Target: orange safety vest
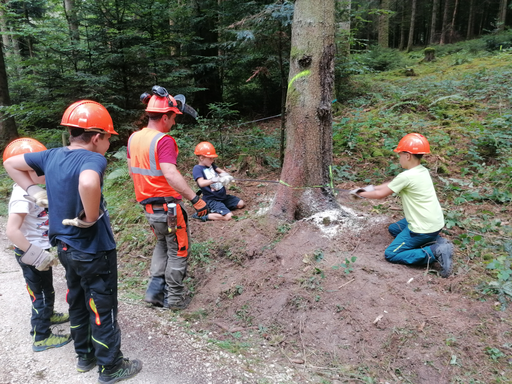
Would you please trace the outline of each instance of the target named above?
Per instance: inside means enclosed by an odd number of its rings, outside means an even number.
[[[130,156],[130,162],[137,202],[153,197],[172,197],[180,199],[181,195],[172,188],[168,183],[161,170],[157,152],[157,144],[162,137],[167,136],[163,133],[153,129],[145,128],[140,131],[134,132],[130,137],[128,143],[128,149]],[[174,142],[176,149],[176,154],[178,154],[178,147],[175,140],[171,137]]]

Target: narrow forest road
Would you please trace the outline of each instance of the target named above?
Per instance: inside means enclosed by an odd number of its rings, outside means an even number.
[[[119,308],[119,320],[122,333],[122,351],[127,358],[137,358],[143,361],[143,370],[135,378],[122,382],[137,384],[143,383],[190,384],[281,383],[293,383],[293,369],[274,364],[272,356],[276,351],[270,347],[262,345],[250,350],[247,357],[224,352],[207,341],[208,335],[204,337],[187,333],[166,310],[148,308],[142,303],[130,303],[120,299]],[[5,235],[6,217],[0,217],[0,258],[2,265],[0,271],[0,384],[29,383],[67,384],[96,383],[98,374],[96,369],[82,374],[75,371],[76,359],[72,342],[63,347],[36,353],[32,351],[30,333],[30,316],[31,306],[21,271],[13,255],[10,244]],[[54,283],[56,294],[56,311],[67,311],[65,300],[66,287],[64,279],[64,268],[60,265],[54,268]],[[54,327],[54,333],[69,333],[69,322]]]

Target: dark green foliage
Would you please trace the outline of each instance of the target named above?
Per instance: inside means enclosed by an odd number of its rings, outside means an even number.
[[[512,48],[512,30],[505,31],[507,32],[497,34],[493,34],[488,36],[484,38],[485,45],[485,49],[489,51],[497,51]]]

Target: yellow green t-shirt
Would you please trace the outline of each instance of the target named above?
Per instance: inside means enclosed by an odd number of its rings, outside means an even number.
[[[409,229],[414,232],[419,233],[430,233],[438,231],[445,225],[444,216],[434,188],[432,180],[428,170],[422,164],[401,173],[388,184],[389,188],[400,196],[406,220],[409,224]]]

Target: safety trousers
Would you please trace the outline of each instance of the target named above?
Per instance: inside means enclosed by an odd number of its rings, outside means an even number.
[[[31,325],[31,329],[30,333],[34,341],[39,341],[45,339],[50,336],[51,332],[50,328],[51,324],[50,319],[53,313],[54,308],[55,294],[53,285],[52,268],[46,271],[39,271],[34,266],[28,265],[22,262],[20,257],[24,255],[24,252],[18,248],[15,248],[15,252],[16,258],[21,268],[26,283],[26,287],[32,302]]]
[[[118,364],[122,358],[122,354],[120,350],[121,340],[121,334],[117,319],[118,311],[117,282],[117,249],[92,254],[79,251],[60,241],[58,247],[59,258],[66,271],[66,277],[68,289],[67,300],[69,308],[71,335],[73,339],[76,353],[80,356],[88,358],[96,356],[98,364],[110,368]]]
[[[385,257],[387,261],[397,264],[402,264],[424,266],[435,261],[433,253],[429,246],[435,241],[441,230],[431,233],[416,233],[409,230],[406,218],[392,224],[388,227],[389,233],[395,238],[385,251]]]
[[[188,216],[182,202],[177,203],[177,229],[176,234],[169,233],[167,223],[167,213],[163,210],[152,213],[145,212],[146,217],[157,239],[157,242],[153,252],[150,271],[151,275],[150,281],[146,293],[147,298],[163,298],[164,305],[178,301],[185,294],[185,289],[183,281],[186,276],[190,242],[190,234],[188,226]]]

